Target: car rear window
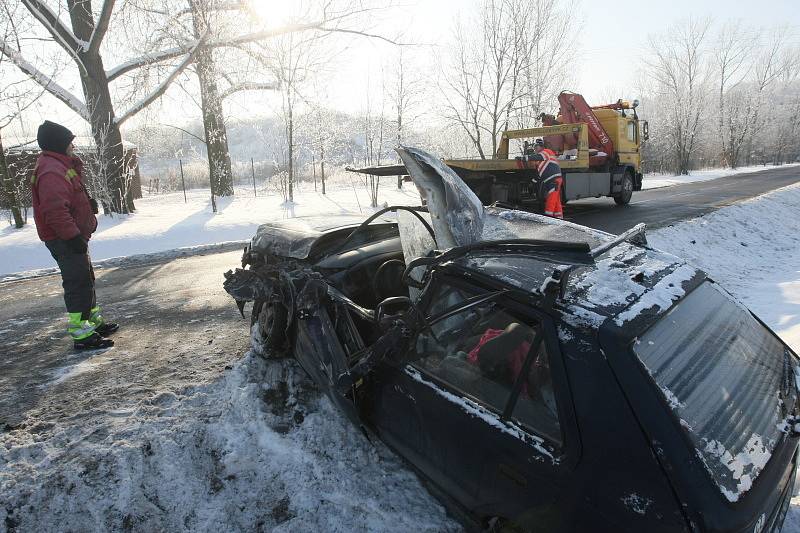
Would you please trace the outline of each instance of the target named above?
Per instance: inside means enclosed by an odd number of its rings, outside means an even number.
[[[787,406],[794,405],[795,393],[789,355],[782,343],[744,308],[711,282],[706,282],[690,293],[636,342],[633,349],[661,390],[721,491],[729,501],[735,502],[749,489],[769,459],[780,437]]]

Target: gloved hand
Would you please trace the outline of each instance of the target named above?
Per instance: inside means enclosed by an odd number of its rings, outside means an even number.
[[[89,197],[89,201],[93,214],[99,214],[98,203],[95,199]]]
[[[70,249],[76,254],[86,254],[88,250],[88,244],[82,235],[78,235],[70,240],[65,241]]]

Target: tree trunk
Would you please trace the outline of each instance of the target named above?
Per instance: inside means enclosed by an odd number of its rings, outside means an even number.
[[[317,189],[317,184],[316,167],[315,156],[313,150],[311,154],[312,158],[312,170],[314,185],[314,190],[316,193]]]
[[[325,151],[324,144],[321,148],[320,162],[321,176],[321,180],[322,194],[324,195],[326,194],[325,171]]]
[[[398,148],[402,143],[402,113],[398,112],[397,121],[398,125],[397,144]],[[402,189],[402,175],[397,175],[397,188],[398,190]],[[399,156],[397,161],[402,162],[399,158]]]
[[[219,196],[229,196],[234,194],[232,170],[222,103],[216,81],[216,71],[212,49],[198,49],[195,64],[200,86],[202,113],[212,194]],[[208,23],[204,18],[210,14],[205,12],[199,2],[190,0],[189,4],[192,11],[192,17],[194,34],[197,39],[201,38],[208,28]]]
[[[2,137],[0,134],[0,182],[3,191],[13,215],[15,227],[20,228],[24,227],[25,222],[22,216],[13,181],[5,159],[5,154],[2,142]]]
[[[288,127],[288,188],[288,201],[293,204],[294,165],[293,136],[293,105],[291,93],[291,88],[289,94],[287,95]]]
[[[124,152],[121,133],[115,119],[107,78],[102,58],[98,52],[90,53],[79,49],[78,56],[85,68],[79,69],[82,87],[90,114],[90,122],[93,136],[97,146],[98,156],[102,166],[100,174],[104,178],[107,196],[104,200],[111,205],[111,211],[119,213],[129,213],[135,210],[132,192],[124,163]],[[86,42],[90,41],[94,28],[94,20],[92,11],[91,0],[68,0],[69,13],[75,36]]]

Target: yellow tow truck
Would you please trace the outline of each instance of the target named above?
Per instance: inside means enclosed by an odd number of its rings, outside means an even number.
[[[507,131],[503,133],[497,150],[492,159],[447,159],[443,162],[456,172],[486,205],[495,204],[541,212],[543,196],[539,191],[539,176],[535,169],[525,167],[521,157],[529,149],[528,141],[538,137],[543,138],[545,145],[557,154],[563,177],[562,198],[564,202],[583,198],[609,196],[620,206],[629,203],[633,192],[642,189],[641,145],[648,137],[647,122],[639,119],[636,110],[638,103],[621,100],[613,104],[589,107],[581,95],[563,91],[559,96],[560,112],[557,116],[541,115],[543,127]],[[407,175],[403,164],[347,170],[379,176]],[[518,148],[519,156],[511,155],[511,141],[523,141]]]

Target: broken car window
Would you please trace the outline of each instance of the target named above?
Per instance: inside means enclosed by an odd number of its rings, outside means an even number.
[[[534,358],[522,383],[521,392],[513,413],[513,418],[524,426],[556,443],[560,442],[560,433],[547,355],[543,343],[535,355],[529,353],[535,334],[534,328],[508,313],[496,302],[488,302],[467,308],[442,321],[436,323],[417,337],[416,346],[415,365],[497,412],[502,414],[509,399],[515,382],[523,370],[525,361],[529,356]],[[453,287],[441,287],[433,299],[429,314],[433,316],[474,295]]]

